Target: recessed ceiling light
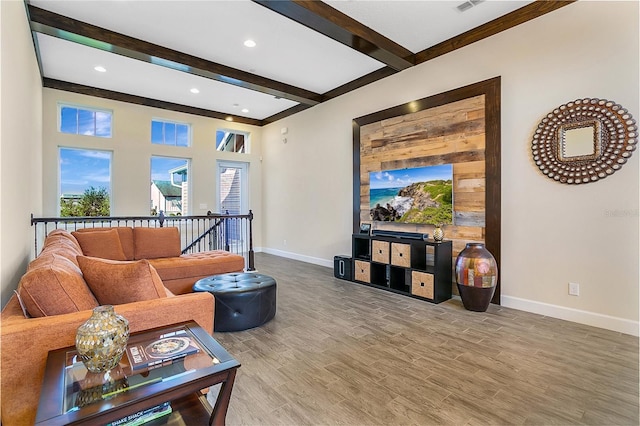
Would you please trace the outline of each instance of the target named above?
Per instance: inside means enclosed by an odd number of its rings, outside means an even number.
[[[106,72],[106,68],[105,68],[102,66],[97,66],[93,68],[95,69],[94,70],[98,71],[99,72]]]
[[[244,107],[241,111],[244,113],[248,113],[249,111],[249,109],[245,108]]]
[[[233,121],[233,117],[229,116],[225,118],[225,120],[230,122]]]
[[[190,92],[196,94],[200,92],[197,88],[194,88],[190,89]]]
[[[244,41],[244,45],[251,48],[256,46],[256,42],[254,40],[248,39]]]

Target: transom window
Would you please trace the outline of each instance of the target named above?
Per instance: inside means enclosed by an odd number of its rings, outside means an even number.
[[[216,149],[220,151],[242,153],[249,153],[248,144],[248,138],[249,134],[245,133],[228,130],[218,130],[216,133]]]
[[[153,119],[151,123],[151,142],[154,144],[168,145],[186,147],[190,145],[190,125],[185,123],[176,122],[165,120]]]
[[[59,132],[65,133],[110,138],[112,135],[112,111],[85,107],[79,107],[67,105],[59,105]]]

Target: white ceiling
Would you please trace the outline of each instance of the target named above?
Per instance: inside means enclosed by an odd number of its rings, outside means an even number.
[[[382,63],[251,1],[159,1],[29,0],[31,5],[132,37],[290,85],[321,94],[384,67]],[[42,34],[38,34],[37,40],[44,77],[119,92],[260,120],[297,105],[294,101],[198,76]],[[343,1],[327,0],[328,4],[415,53],[469,30],[530,3],[530,1],[485,1],[461,14],[455,7],[464,1],[397,1],[391,0]],[[247,48],[242,44],[248,37],[256,41],[257,47]],[[102,74],[93,69],[99,64],[108,71]],[[199,88],[200,94],[191,93],[190,88]]]

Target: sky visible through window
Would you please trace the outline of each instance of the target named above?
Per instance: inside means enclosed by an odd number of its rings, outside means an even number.
[[[154,144],[161,144],[185,147],[189,146],[189,126],[186,124],[168,122],[157,120],[152,120],[151,125],[151,142]]]
[[[103,187],[110,188],[111,152],[79,149],[60,148],[60,181],[62,194],[83,194],[85,190],[91,187],[98,188]],[[153,157],[151,163],[151,174],[152,180],[159,180],[170,181],[170,176],[168,171],[177,167],[187,165],[187,159],[160,157]]]
[[[106,111],[99,111],[63,106],[60,111],[60,131],[64,133],[103,137],[111,137],[111,113]]]
[[[179,158],[159,157],[152,157],[151,162],[151,179],[154,180],[170,181],[170,175],[168,171],[175,168],[186,165],[188,160]]]
[[[110,186],[111,152],[107,151],[102,151],[79,149],[60,148],[60,184],[61,194],[83,194],[85,190],[92,186],[97,189],[102,187],[106,188],[110,193]]]

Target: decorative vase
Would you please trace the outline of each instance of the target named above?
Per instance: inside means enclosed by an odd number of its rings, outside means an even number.
[[[125,318],[115,313],[113,305],[105,305],[94,308],[92,315],[87,321],[78,328],[76,336],[76,348],[80,358],[90,372],[95,373],[111,370],[118,364],[124,353],[129,336],[129,324]]]
[[[444,237],[444,232],[441,226],[442,225],[436,225],[434,230],[433,233],[433,237],[436,242],[442,242]]]
[[[468,310],[480,312],[486,311],[494,294],[498,276],[497,262],[493,256],[485,247],[483,243],[467,243],[465,249],[461,251],[457,258],[455,266],[455,272],[457,285],[464,307]]]

